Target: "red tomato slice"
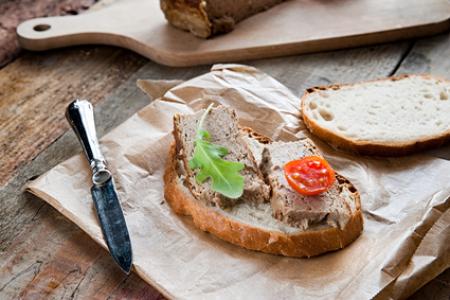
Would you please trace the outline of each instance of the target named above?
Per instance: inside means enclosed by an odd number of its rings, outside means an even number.
[[[299,193],[305,195],[318,195],[328,190],[333,185],[335,178],[335,172],[324,158],[317,156],[307,156],[298,160],[294,160],[287,163],[284,167],[285,176],[290,186]]]

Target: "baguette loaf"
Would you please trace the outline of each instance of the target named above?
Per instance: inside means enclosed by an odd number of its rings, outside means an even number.
[[[207,38],[214,35],[222,33],[226,33],[233,30],[235,24],[244,19],[261,11],[266,10],[275,5],[285,0],[230,0],[226,1],[220,0],[160,0],[161,8],[170,24],[181,29],[188,31],[197,36],[203,38]]]
[[[406,75],[351,85],[337,85],[307,89],[301,100],[301,107],[303,119],[308,128],[311,132],[335,147],[360,154],[386,156],[404,155],[433,147],[439,146],[450,140],[450,82],[442,79],[424,75]]]
[[[199,188],[193,188],[193,175],[185,162],[186,156],[191,152],[188,139],[180,143],[180,136],[185,136],[180,126],[189,127],[197,123],[200,112],[190,116],[175,116],[174,133],[176,141],[171,147],[164,177],[165,186],[164,191],[166,200],[176,213],[191,216],[196,226],[202,230],[209,232],[226,241],[245,248],[275,254],[297,257],[309,257],[333,250],[341,249],[353,241],[361,234],[363,226],[359,194],[350,182],[339,175],[334,187],[327,193],[314,199],[308,199],[298,194],[287,194],[288,186],[279,176],[280,172],[273,164],[287,163],[293,154],[303,156],[312,153],[320,155],[317,149],[307,140],[284,144],[279,142],[273,143],[268,139],[255,133],[250,129],[242,129],[236,133],[237,138],[229,138],[228,141],[222,140],[229,148],[237,146],[233,143],[239,142],[243,149],[250,150],[247,154],[250,159],[246,161],[252,171],[252,179],[258,182],[259,189],[255,189],[257,197],[265,197],[266,188],[273,191],[269,203],[267,199],[256,201],[244,193],[243,199],[234,200],[226,205],[218,205],[212,199],[208,201],[197,192]],[[234,112],[226,108],[221,107],[211,110],[212,121],[231,119],[236,125],[227,125],[230,129],[237,125]],[[222,126],[209,123],[207,128],[217,143],[223,131],[226,135],[229,131]],[[285,195],[289,195],[289,200],[282,204],[279,217],[274,209]],[[206,198],[215,196],[209,189],[209,185],[206,181],[200,188],[205,190]],[[227,160],[235,160],[236,153],[226,156]],[[255,165],[259,166],[263,172],[254,170]],[[277,180],[279,186],[271,185]],[[269,158],[268,153],[274,153]],[[292,211],[296,216],[292,217]],[[260,180],[264,172],[264,177]]]

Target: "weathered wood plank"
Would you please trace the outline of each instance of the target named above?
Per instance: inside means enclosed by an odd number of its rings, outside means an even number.
[[[9,221],[0,225],[1,233],[0,286],[0,294],[12,299],[20,297],[29,298],[89,298],[105,299],[116,291],[121,291],[128,280],[115,265],[107,253],[93,242],[88,236],[53,209],[38,199],[28,194],[22,194],[9,185],[2,191],[1,198],[6,211],[16,200],[21,208],[15,217],[9,218],[10,213],[6,212],[0,219]],[[102,103],[96,106],[97,112],[100,108],[102,113],[97,115],[97,122],[103,125],[99,128],[100,135],[110,130],[148,102],[146,97],[134,88],[136,77],[132,77],[115,92],[112,100],[106,99],[107,107],[102,107]],[[16,186],[22,186],[28,177],[46,171],[42,166],[55,164],[80,151],[80,147],[74,135],[69,131],[41,155],[33,161],[31,166],[15,178]],[[134,275],[130,279],[135,286],[145,287],[147,295],[159,296],[156,291]],[[139,294],[133,294],[134,291],[127,291],[129,298],[139,298]],[[10,231],[18,234],[9,235]]]
[[[450,79],[450,34],[443,34],[430,38],[419,40],[415,42],[413,47],[399,67],[396,74],[417,73],[428,73]]]
[[[5,65],[16,57],[21,50],[17,41],[15,31],[18,24],[27,19],[38,17],[63,15],[72,14],[70,15],[76,14],[87,9],[98,0],[38,0],[31,3],[27,0],[1,0],[0,5],[0,68]]]
[[[135,275],[128,277],[121,272],[111,259],[105,250],[99,247],[85,234],[48,205],[44,205],[34,218],[40,218],[41,222],[32,225],[33,229],[27,231],[15,240],[8,251],[9,256],[1,265],[2,271],[0,275],[0,293],[2,299],[44,299],[53,298],[72,299],[76,298],[83,299],[104,299],[116,293],[124,295],[132,299],[146,299],[142,295],[158,298],[159,293],[145,283]],[[39,202],[42,201],[30,195],[31,201]],[[137,289],[126,289],[128,282]],[[39,236],[35,232],[40,232]]]
[[[397,43],[384,45],[323,53],[254,61],[249,63],[261,69],[276,78],[298,95],[301,96],[306,88],[319,85],[323,85],[339,83],[351,83],[364,80],[374,79],[391,75],[395,70],[396,66],[405,53],[410,47],[412,42]]]
[[[161,296],[134,275],[127,278],[120,277],[110,257],[75,226],[64,219],[55,211],[38,199],[20,192],[23,185],[28,178],[41,174],[58,163],[80,151],[80,147],[74,135],[67,131],[32,161],[19,169],[15,176],[0,192],[2,207],[0,212],[0,295],[11,297],[40,295],[52,298],[90,298],[107,296],[119,299],[123,298],[156,299]],[[306,86],[323,84],[329,82],[349,82],[385,76],[391,73],[409,46],[408,42],[346,51],[246,62],[266,71],[300,94]],[[146,104],[149,100],[135,87],[135,79],[140,78],[169,79],[187,79],[206,71],[210,68],[206,66],[191,68],[168,68],[149,62],[137,70],[129,71],[128,77],[107,89],[96,89],[92,87],[86,95],[104,99],[95,106],[98,127],[100,135],[118,125],[130,115]],[[96,56],[87,64],[79,64],[75,57],[79,57],[78,51],[98,48],[80,48],[69,50],[63,50],[69,69],[75,69],[74,65],[78,65],[76,77],[90,76],[92,65],[105,59],[100,55]],[[35,59],[39,59],[41,65],[49,65],[61,51],[55,51],[44,54],[28,54],[27,62],[19,60],[15,63],[22,64],[23,69]],[[32,82],[33,90],[47,83],[46,76],[54,76],[46,70],[37,83],[30,77],[32,73],[23,72],[25,80]],[[39,118],[44,119],[57,112],[38,110]],[[99,75],[97,86],[104,86],[109,77]],[[109,62],[111,68],[115,68],[122,63],[113,59]],[[55,121],[58,127],[65,126],[63,118]],[[25,141],[29,136],[20,136],[19,142]],[[59,110],[62,115],[63,103],[59,103]],[[10,95],[19,94],[23,92],[18,89]],[[98,74],[103,74],[105,68],[99,68]],[[64,256],[65,251],[72,253],[69,257]],[[70,247],[77,248],[77,252],[71,252]],[[46,148],[49,143],[47,139],[43,140]],[[28,157],[35,157],[37,151]],[[46,100],[42,96],[39,101]]]
[[[15,298],[21,295],[32,298],[47,295],[52,298],[126,298],[155,299],[161,297],[154,289],[147,285],[135,275],[128,277],[121,277],[110,257],[75,226],[69,223],[56,212],[41,201],[31,196],[21,194],[20,190],[27,178],[37,175],[79,151],[79,146],[72,133],[67,132],[32,162],[25,165],[29,160],[34,158],[40,150],[35,152],[23,161],[23,167],[16,168],[18,172],[14,179],[0,191],[2,206],[0,210],[0,275],[0,295]],[[271,74],[289,87],[299,95],[306,86],[325,84],[332,82],[349,82],[385,76],[395,72],[398,61],[409,48],[409,43],[399,44],[312,55],[248,62]],[[130,71],[128,76],[104,91],[94,91],[99,99],[109,94],[108,98],[97,106],[99,128],[102,133],[109,130],[124,120],[131,114],[147,103],[145,97],[137,91],[133,81],[137,78],[185,79],[206,71],[207,67],[187,69],[175,69],[158,66],[150,62],[141,69],[138,63],[135,69]],[[448,271],[426,286],[412,298],[416,299],[432,296],[441,299],[447,294],[450,276]],[[419,44],[411,52],[429,58],[427,50],[433,53],[446,53],[447,48],[436,38],[435,45]],[[427,66],[426,60],[408,57],[400,67],[399,72],[410,72]],[[448,76],[446,60],[442,63],[437,55],[431,55],[429,67],[429,71]],[[32,56],[28,63],[42,55],[48,64],[47,54],[28,54]],[[43,150],[51,143],[51,139],[43,139]],[[54,135],[54,140],[68,129],[67,127]],[[70,252],[71,247],[78,250],[67,257],[63,253]],[[56,122],[58,126],[65,126],[65,120],[61,119]],[[44,117],[48,117],[49,111],[37,111]],[[49,53],[53,55],[68,50],[61,50]],[[99,87],[105,84],[100,77]],[[113,60],[112,67],[117,66],[118,62]],[[97,48],[80,48],[72,51]],[[415,60],[422,61],[418,64],[411,63]],[[101,55],[91,59],[95,62]],[[87,73],[78,73],[79,78]],[[15,268],[7,264],[12,261]],[[75,254],[80,256],[73,260]],[[41,76],[47,76],[44,71]]]
[[[88,97],[95,103],[111,92],[119,85],[127,79],[147,61],[142,57],[127,51],[116,48],[98,47],[94,48],[75,48],[43,53],[27,53],[13,63],[0,70],[0,166],[0,187],[8,181],[18,168],[26,163],[35,156],[66,131],[68,127],[64,119],[64,110],[67,104],[77,97]]]
[[[70,130],[37,157],[26,167],[22,169],[9,184],[0,190],[1,207],[0,212],[0,288],[0,295],[7,295],[16,298],[20,295],[33,298],[36,292],[52,298],[69,298],[73,295],[81,299],[97,297],[101,299],[118,294],[117,299],[126,298],[159,299],[159,294],[135,275],[129,277],[111,278],[111,272],[121,274],[109,256],[74,225],[66,222],[70,225],[59,224],[59,220],[64,218],[40,200],[30,195],[21,193],[22,187],[28,178],[41,174],[58,163],[79,152],[81,148],[74,134]],[[135,72],[108,95],[109,91],[105,89],[99,98],[106,97],[95,106],[98,131],[100,136],[125,120],[132,114],[149,103],[149,99],[135,85],[136,80],[143,77],[160,78],[159,73],[165,71],[168,78],[188,78],[207,71],[209,67],[201,67],[194,69],[173,69],[152,65]],[[64,256],[54,256],[53,253],[64,253],[67,248],[71,248],[77,240],[80,246],[95,250],[94,254],[102,253],[101,258],[93,257],[91,252],[79,251],[71,254],[77,261],[67,263]],[[24,242],[34,238],[43,243],[33,247],[32,256],[24,256],[30,245]],[[17,267],[12,270],[7,262],[12,259]],[[118,68],[119,62],[112,62],[112,67]],[[77,267],[71,269],[66,266],[73,263]],[[17,277],[15,284],[8,282]],[[74,269],[85,270],[86,272],[74,271]],[[61,120],[60,125],[64,125],[65,120]],[[18,254],[22,259],[14,259]],[[58,222],[46,222],[50,219]],[[60,232],[61,241],[56,232]],[[52,60],[51,54],[46,58]],[[58,230],[65,227],[62,233]],[[43,114],[53,114],[48,111]],[[49,208],[52,213],[46,212]],[[54,282],[48,278],[54,278]],[[46,288],[49,284],[52,288]]]

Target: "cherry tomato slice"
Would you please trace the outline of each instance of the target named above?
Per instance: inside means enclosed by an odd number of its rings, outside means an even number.
[[[317,156],[307,156],[298,160],[294,160],[287,163],[284,167],[285,176],[290,186],[299,193],[305,195],[318,195],[328,190],[333,185],[335,178],[335,172],[324,158]]]

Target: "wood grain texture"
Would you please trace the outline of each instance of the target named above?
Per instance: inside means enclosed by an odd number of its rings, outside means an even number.
[[[57,298],[66,299],[104,299],[115,296],[119,299],[160,299],[159,293],[145,283],[137,276],[133,274],[129,276],[124,275],[111,259],[105,250],[99,247],[84,233],[64,218],[52,208],[40,202],[40,200],[31,196],[29,200],[40,204],[41,208],[34,216],[35,221],[39,218],[40,222],[28,225],[28,230],[14,240],[6,255],[2,255],[2,271],[0,275],[0,293],[2,299],[53,299]]]
[[[396,74],[419,73],[430,73],[437,76],[441,76],[446,78],[450,78],[450,60],[448,59],[450,56],[450,35],[448,34],[441,35],[425,39],[415,41],[414,45],[397,70]]]
[[[22,193],[23,186],[28,179],[42,173],[81,150],[73,133],[69,131],[61,115],[64,108],[78,90],[84,91],[83,96],[94,98],[97,123],[100,136],[112,129],[149,102],[147,97],[136,88],[135,81],[139,78],[162,79],[187,79],[208,71],[208,66],[192,68],[171,68],[157,65],[127,51],[101,47],[84,47],[41,53],[28,53],[7,67],[0,71],[0,93],[4,92],[2,83],[16,88],[8,89],[8,97],[1,96],[0,107],[5,100],[9,104],[1,107],[0,116],[11,119],[20,118],[20,128],[5,125],[0,117],[0,133],[14,138],[14,143],[21,144],[10,149],[20,149],[1,162],[1,166],[12,164],[18,159],[22,162],[6,174],[10,179],[0,190],[0,299],[40,299],[162,299],[161,295],[135,275],[123,276],[107,253],[92,241],[79,229],[42,201],[28,194]],[[413,53],[426,57],[428,69],[450,78],[450,70],[445,56],[450,42],[447,34],[433,39],[426,39],[413,44],[408,42],[326,53],[246,62],[272,75],[300,95],[305,87],[335,82],[345,83],[381,77],[414,68],[409,55]],[[413,295],[412,299],[429,299],[447,300],[450,293],[450,272],[447,271]],[[38,104],[48,104],[47,109],[39,109]],[[39,143],[29,142],[39,137]],[[45,122],[46,127],[35,121]],[[38,100],[34,99],[33,94],[37,94]]]
[[[108,297],[114,299],[161,299],[159,294],[135,275],[123,277],[108,254],[93,242],[74,225],[62,218],[60,214],[38,199],[30,195],[22,193],[23,186],[28,179],[43,173],[51,167],[81,151],[80,145],[72,131],[67,131],[66,122],[63,118],[58,120],[54,119],[52,125],[63,128],[57,141],[53,142],[49,136],[41,142],[46,150],[38,155],[32,155],[27,166],[19,169],[13,173],[14,177],[7,185],[0,189],[0,299],[35,298],[58,298],[69,299],[73,297],[80,299],[92,298],[103,299]],[[99,96],[95,106],[98,131],[100,136],[124,121],[132,114],[149,103],[149,98],[136,88],[136,79],[145,77],[160,78],[162,72],[165,78],[189,78],[208,71],[207,66],[194,69],[173,69],[149,64],[130,73],[111,89],[102,88],[112,76],[100,76],[96,82],[97,89],[88,90],[87,97],[95,93]],[[98,51],[96,47],[63,51],[64,56],[73,68],[78,68],[77,78],[89,77],[92,72],[91,68],[79,64],[79,56],[85,52]],[[41,64],[47,65],[61,55],[59,51],[45,54],[29,54],[30,61],[42,59]],[[50,109],[33,111],[40,119],[54,118],[57,113],[63,115],[64,108],[60,112]],[[69,252],[75,242],[86,249],[72,252],[71,258],[54,254]],[[123,63],[120,59],[107,62],[111,68],[121,71]],[[53,75],[44,72],[36,84],[44,85]],[[16,111],[27,107],[27,102],[9,103]],[[23,118],[23,128],[36,126],[33,119]],[[89,66],[103,60],[103,55],[92,57]],[[34,137],[27,134],[17,137],[17,143]],[[35,81],[34,75],[23,73],[24,81]],[[119,56],[123,60],[135,54],[128,52]],[[28,155],[36,150],[33,148],[25,148]],[[20,59],[8,67],[23,64]],[[116,48],[108,51],[121,51]],[[17,157],[10,157],[13,162]],[[6,70],[0,70],[0,75]],[[99,259],[97,253],[102,253]]]
[[[65,299],[103,299],[107,298],[128,299],[159,299],[159,294],[135,275],[124,276],[107,253],[97,245],[77,227],[65,219],[56,211],[37,198],[31,195],[21,193],[21,188],[28,178],[46,171],[45,165],[52,166],[80,151],[80,146],[72,132],[68,131],[27,166],[20,171],[11,183],[0,191],[2,206],[0,213],[0,298],[15,299],[22,297],[26,299],[58,298]],[[102,125],[99,129],[100,136],[125,120],[134,112],[148,103],[147,97],[135,89],[135,76],[119,87],[103,102],[96,106],[97,121]]]
[[[66,131],[68,127],[64,118],[65,106],[75,98],[89,97],[95,104],[133,74],[145,61],[142,57],[119,49],[101,47],[81,50],[77,49],[67,49],[57,52],[42,54],[25,54],[13,64],[8,65],[0,71],[0,121],[0,166],[0,187],[9,180],[16,169],[35,156],[49,144]]]
[[[288,1],[247,19],[237,25],[233,32],[205,40],[197,38],[188,33],[176,29],[168,25],[159,7],[159,1],[137,0],[113,1],[104,8],[78,16],[43,18],[25,21],[17,29],[20,44],[25,48],[32,50],[43,50],[72,45],[89,44],[95,43],[113,45],[127,48],[160,63],[173,66],[190,66],[218,62],[238,61],[247,59],[264,58],[345,48],[435,34],[447,30],[450,26],[450,6],[447,0],[411,0],[407,1],[387,0],[374,1],[370,0],[348,1],[343,5],[342,1]]]
[[[0,5],[0,68],[5,65],[17,56],[20,50],[20,48],[16,36],[16,28],[19,23],[31,18],[62,15],[74,15],[89,8],[89,7],[98,0],[39,0],[35,1],[25,0],[1,0]]]
[[[21,295],[25,298],[47,297],[69,299],[73,296],[80,299],[91,298],[117,298],[156,299],[162,296],[135,276],[124,278],[119,276],[112,260],[100,247],[96,245],[74,225],[69,223],[46,204],[30,195],[21,193],[22,188],[27,179],[38,175],[81,150],[73,133],[67,130],[64,119],[55,119],[56,110],[36,110],[37,118],[44,119],[53,118],[52,128],[64,128],[57,132],[64,135],[56,139],[56,131],[42,139],[42,152],[35,152],[35,148],[27,148],[11,157],[11,161],[17,159],[19,154],[28,157],[28,164],[16,169],[13,179],[0,190],[1,206],[0,215],[0,295],[13,299]],[[352,81],[384,76],[390,73],[409,46],[408,42],[381,46],[322,54],[299,56],[261,61],[249,61],[248,64],[254,65],[273,75],[299,94],[304,86],[320,84],[329,81]],[[122,122],[133,113],[148,103],[148,98],[135,87],[136,78],[173,79],[187,79],[208,71],[208,66],[192,68],[168,68],[148,61],[115,86],[108,89],[91,89],[88,93],[94,93],[99,100],[95,106],[99,135],[103,134]],[[92,73],[91,66],[105,59],[102,55],[94,56],[89,63],[80,65],[78,58],[80,54],[98,48],[81,48],[41,54],[27,54],[27,59],[22,58],[0,71],[0,75],[4,72],[20,67],[26,69],[25,61],[33,69],[33,61],[40,59],[40,65],[47,65],[61,55],[65,58],[67,69],[78,68],[75,81]],[[33,91],[46,84],[53,77],[52,72],[44,72],[36,79],[34,73],[23,72],[22,80],[29,81]],[[34,111],[27,108],[28,102],[10,102],[8,108],[18,111]],[[17,143],[25,143],[33,137],[28,133],[17,137]],[[34,127],[34,120],[22,117],[23,128]],[[117,60],[110,60],[109,67],[115,69],[123,63]],[[103,76],[97,78],[97,84],[102,87],[109,77]],[[28,89],[26,85],[9,94],[12,96],[23,93],[22,89]],[[355,70],[356,65],[365,66]],[[65,256],[66,251],[74,255]],[[76,247],[76,253],[69,249]],[[47,100],[43,96],[39,101]],[[41,126],[42,132],[47,130]],[[7,129],[14,130],[14,126]]]

